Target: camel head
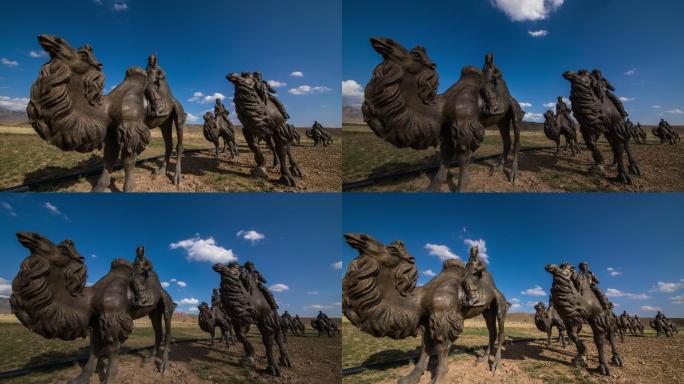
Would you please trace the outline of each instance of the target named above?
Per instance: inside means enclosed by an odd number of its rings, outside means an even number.
[[[538,302],[534,307],[534,308],[537,312],[541,312],[546,310],[545,304],[542,302]]]
[[[214,121],[214,117],[212,113],[213,112],[207,111],[203,116],[204,120],[206,123],[210,123]]]
[[[385,267],[389,268],[393,268],[400,264],[404,263],[415,264],[415,259],[406,250],[402,241],[398,240],[386,245],[385,245],[368,235],[362,234],[348,233],[344,235],[347,243],[359,252],[359,257],[370,257]]]
[[[77,49],[72,48],[65,40],[60,37],[54,35],[40,34],[38,38],[39,43],[50,56],[52,60],[58,60],[68,65],[72,72],[82,74],[93,70],[101,72],[103,65],[97,59],[94,54],[91,46],[86,44]]]
[[[416,74],[426,70],[434,72],[437,65],[433,63],[428,56],[425,48],[421,46],[417,46],[410,50],[408,50],[399,43],[389,38],[374,37],[370,39],[371,46],[382,56],[385,61],[391,61],[399,65],[404,71],[412,74]]]
[[[562,75],[565,79],[572,82],[573,81],[577,78],[577,73],[576,73],[572,71],[565,71]]]
[[[243,86],[250,89],[254,88],[255,82],[256,82],[252,74],[248,72],[243,72],[239,74],[235,73],[231,73],[226,76],[227,80],[232,83],[236,86]]]
[[[39,257],[48,261],[51,266],[63,268],[70,264],[75,262],[79,264],[84,264],[84,258],[76,249],[72,240],[65,240],[59,244],[55,244],[40,234],[32,232],[19,232],[17,235],[18,241],[25,247],[31,251],[31,256]]]
[[[204,302],[202,302],[198,307],[200,315],[201,314],[208,314],[210,310],[208,303]]]
[[[554,112],[550,110],[547,110],[543,115],[546,121],[551,122],[555,120]]]

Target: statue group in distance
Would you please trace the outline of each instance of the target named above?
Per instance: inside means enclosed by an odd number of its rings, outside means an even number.
[[[183,129],[186,115],[181,104],[173,95],[168,85],[165,73],[158,63],[156,55],[149,55],[147,68],[131,67],[126,72],[124,81],[107,94],[103,94],[105,77],[101,70],[103,66],[95,57],[92,47],[86,44],[75,50],[64,40],[56,35],[38,35],[38,42],[49,55],[50,60],[42,66],[38,77],[32,86],[27,112],[31,124],[42,139],[64,151],[90,152],[104,148],[104,168],[92,191],[103,191],[111,185],[114,165],[120,158],[125,172],[124,191],[133,191],[135,187],[134,173],[136,158],[150,142],[150,130],[160,126],[165,145],[164,162],[154,173],[165,175],[173,149],[172,130],[176,128],[177,142],[176,149],[177,159],[173,183],[179,187],[182,179],[181,162],[183,151]]]
[[[221,303],[219,289],[214,289],[212,293],[211,304],[211,308],[207,302],[202,302],[198,307],[199,312],[198,317],[198,326],[204,331],[209,333],[211,337],[210,345],[214,346],[215,333],[215,329],[219,328],[221,332],[221,340],[223,340],[228,348],[229,347],[237,342],[233,330],[233,324],[226,312],[223,308]]]
[[[207,111],[203,117],[204,118],[203,133],[206,140],[214,144],[215,148],[215,155],[217,160],[219,157],[219,140],[222,139],[224,145],[221,152],[228,154],[229,158],[237,157],[239,154],[236,142],[234,128],[229,119],[229,112],[221,100],[217,98],[214,109],[214,113]]]
[[[393,39],[374,37],[369,40],[372,46],[384,59],[374,70],[372,77],[365,87],[362,111],[365,121],[377,136],[399,148],[424,149],[440,145],[440,162],[439,169],[432,179],[428,191],[438,192],[447,181],[449,167],[454,160],[458,160],[460,171],[457,190],[464,191],[468,182],[468,166],[474,151],[478,149],[485,137],[485,127],[498,125],[503,141],[503,152],[489,174],[502,170],[511,150],[511,126],[514,132],[513,160],[509,176],[511,183],[516,179],[520,141],[520,125],[524,114],[517,101],[511,96],[501,71],[495,63],[493,54],[486,54],[483,69],[467,66],[461,69],[461,79],[442,94],[437,94],[439,76],[436,71],[436,65],[430,60],[424,47],[418,46],[408,50]]]
[[[87,270],[83,258],[71,240],[65,240],[57,245],[38,233],[22,232],[16,234],[20,243],[31,252],[30,256],[23,260],[19,271],[13,280],[10,304],[13,313],[27,329],[49,339],[73,340],[90,336],[90,350],[88,360],[79,376],[69,383],[88,383],[96,370],[104,382],[113,382],[118,372],[118,356],[120,347],[126,340],[133,330],[133,320],[147,316],[151,319],[155,335],[155,343],[151,354],[145,361],[155,362],[162,375],[168,366],[171,337],[171,321],[175,305],[170,295],[164,290],[156,273],[142,246],[137,248],[134,262],[124,259],[112,260],[110,271],[92,286],[86,287]]]
[[[305,135],[309,138],[314,141],[314,146],[318,146],[320,144],[325,147],[332,144],[333,140],[332,135],[329,134],[318,121],[314,121],[314,123],[311,130],[306,130]]]
[[[560,152],[561,135],[565,138],[565,146],[564,150],[570,149],[573,157],[580,152],[575,125],[569,109],[562,96],[558,96],[556,106],[556,114],[551,110],[547,110],[544,114],[545,121],[544,124],[544,132],[547,138],[555,142],[556,146],[555,154],[559,156]]]
[[[414,338],[422,328],[422,344],[419,359],[411,373],[399,380],[401,384],[418,383],[426,369],[431,369],[433,383],[444,383],[448,368],[448,355],[452,345],[463,331],[465,319],[483,315],[488,326],[489,340],[485,353],[478,361],[490,361],[490,370],[495,371],[500,365],[502,348],[505,340],[504,325],[509,303],[497,288],[491,275],[486,268],[486,264],[479,256],[478,247],[471,247],[469,261],[464,264],[460,259],[449,259],[444,262],[442,271],[428,283],[420,287],[416,286],[418,273],[414,257],[409,254],[402,241],[395,241],[386,245],[366,234],[346,233],[345,238],[348,245],[358,251],[358,256],[350,263],[342,283],[342,306],[344,314],[355,327],[376,337],[390,337],[394,339]]]
[[[652,134],[660,140],[660,144],[668,144],[673,145],[677,144],[680,140],[679,134],[677,132],[667,121],[661,118],[661,119],[658,125],[652,129]]]

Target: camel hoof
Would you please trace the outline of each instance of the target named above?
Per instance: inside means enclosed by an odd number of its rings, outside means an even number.
[[[178,172],[176,172],[173,178],[173,185],[178,186],[176,187],[180,188],[182,181],[182,174]]]
[[[250,368],[256,368],[256,366],[252,357],[242,357],[239,362],[240,366]]]
[[[279,363],[280,361],[280,365],[281,365],[288,368],[292,368],[292,364],[289,358],[285,357],[281,357]]]
[[[624,173],[620,173],[617,178],[618,182],[628,185],[631,185],[632,183],[631,179],[628,175]]]
[[[638,166],[634,164],[630,165],[629,166],[629,172],[633,175],[640,176],[641,174],[640,170]]]
[[[502,166],[500,165],[496,165],[491,167],[489,172],[489,176],[493,176],[496,173],[502,170]]]
[[[267,179],[268,177],[268,175],[264,167],[255,167],[250,170],[251,176],[258,178]]]
[[[581,367],[585,367],[588,365],[586,357],[582,356],[577,356],[572,360],[572,364]]]
[[[618,367],[622,367],[624,366],[620,356],[618,355],[613,355],[611,361],[614,365]]]
[[[90,382],[90,378],[85,376],[86,375],[82,374],[80,375],[67,381],[68,384],[87,384]]]
[[[410,374],[409,375],[402,377],[398,378],[397,384],[416,384],[418,383],[420,379],[420,375],[416,375]]]
[[[602,375],[609,376],[610,376],[610,371],[606,364],[600,364],[598,368],[598,369]]]
[[[281,183],[289,187],[295,187],[296,185],[295,179],[291,176],[282,175],[280,179],[279,178],[280,183]]]
[[[300,179],[303,175],[301,171],[298,166],[293,165],[289,167],[290,171],[294,177],[300,177]]]
[[[268,374],[272,375],[273,376],[280,376],[280,372],[279,368],[275,365],[269,365],[266,370]]]

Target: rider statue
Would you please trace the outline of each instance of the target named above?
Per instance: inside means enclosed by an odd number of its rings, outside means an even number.
[[[660,129],[664,132],[670,135],[674,135],[674,131],[671,125],[666,121],[662,118],[661,119],[658,126],[659,130]]]
[[[217,307],[221,309],[223,312],[223,310],[220,297],[220,293],[218,289],[213,289],[212,295],[211,302],[212,307]]]
[[[229,113],[224,104],[222,103],[221,99],[217,98],[216,101],[214,111],[216,118],[223,116],[227,121]]]
[[[255,285],[262,293],[273,310],[277,310],[278,306],[273,295],[264,284],[266,284],[266,279],[255,268],[254,264],[250,261],[245,263],[240,277],[242,281],[248,289],[251,295],[252,291],[252,285]]]
[[[589,286],[594,293],[598,299],[603,309],[609,309],[609,301],[605,295],[598,286],[599,281],[594,273],[591,270],[590,272],[588,263],[583,261],[579,265],[580,270],[579,275],[579,280],[584,283],[580,287]]]
[[[133,293],[132,306],[137,307],[145,307],[153,304],[153,299],[148,289],[148,282],[149,276],[153,268],[152,264],[145,256],[143,246],[139,246],[136,250],[136,257],[133,264],[133,268],[130,283]]]
[[[604,96],[607,96],[613,103],[616,107],[623,118],[627,117],[628,115],[621,100],[617,96],[611,92],[615,90],[614,86],[610,83],[607,79],[603,78],[601,71],[598,69],[594,69],[591,74],[592,81],[591,85],[596,95],[602,103]]]
[[[659,310],[658,311],[654,319],[662,321],[663,323],[667,323],[668,321],[667,317]]]
[[[482,71],[484,82],[483,93],[485,104],[485,113],[489,115],[494,115],[502,113],[504,107],[498,92],[498,82],[502,77],[502,73],[496,64],[494,64],[494,57],[492,53],[488,53],[485,57],[485,63]]]
[[[253,77],[255,81],[255,89],[262,100],[266,105],[270,100],[276,106],[285,120],[289,119],[289,115],[286,111],[283,104],[275,95],[276,91],[269,85],[267,81],[263,80],[262,74],[259,72],[254,72]]]
[[[148,57],[148,63],[146,68],[147,76],[147,86],[145,92],[145,94],[150,103],[150,112],[153,117],[165,116],[165,107],[160,90],[160,85],[165,79],[165,72],[157,63],[157,58],[155,54],[153,54]]]
[[[292,317],[288,312],[286,309],[283,314],[281,316],[282,318],[287,319],[288,322],[290,322],[292,321]]]
[[[575,130],[575,125],[573,120],[571,117],[571,111],[570,109],[564,101],[562,96],[558,96],[557,98],[556,109],[556,116],[563,115],[566,119],[571,129]]]
[[[466,270],[463,282],[463,286],[466,294],[467,301],[464,305],[468,306],[474,306],[478,305],[480,298],[478,292],[480,285],[480,280],[484,271],[486,270],[486,263],[479,256],[479,248],[475,246],[470,249],[470,256],[468,261],[466,264]]]
[[[312,128],[313,131],[319,131],[317,132],[322,133],[324,132],[323,129],[324,129],[322,125],[317,121],[314,121]]]

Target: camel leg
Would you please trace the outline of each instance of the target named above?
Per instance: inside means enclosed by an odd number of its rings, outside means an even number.
[[[246,367],[255,368],[254,357],[255,350],[252,344],[248,340],[246,336],[243,332],[243,328],[240,326],[236,326],[235,329],[237,340],[243,344],[244,353],[240,361],[240,365]]]
[[[558,338],[558,342],[560,342],[563,349],[564,347],[565,349],[565,339],[563,335],[563,328],[561,327],[557,327],[558,329],[559,334]]]
[[[153,328],[155,336],[155,341],[153,349],[151,354],[145,359],[145,363],[154,362],[163,340],[162,317],[162,312],[160,308],[158,308],[149,315]]]
[[[281,159],[276,155],[277,145],[274,140],[273,136],[269,136],[266,140],[266,143],[270,151],[272,152],[273,156],[273,163],[272,167],[276,169],[280,167],[281,165]]]
[[[478,358],[478,362],[488,361],[490,357],[494,350],[495,344],[497,338],[496,321],[496,314],[493,310],[488,310],[482,313],[485,320],[488,332],[489,340],[484,354]]]
[[[549,327],[547,329],[547,347],[551,347],[551,342],[552,328],[553,328],[550,324]]]
[[[432,344],[427,333],[423,335],[423,339],[419,358],[413,370],[406,376],[402,377],[398,380],[398,384],[417,384],[420,380],[421,377],[427,368],[430,356],[428,352],[428,348],[433,349],[429,346]]]
[[[252,176],[267,179],[268,177],[264,166],[265,162],[265,159],[263,155],[256,139],[252,134],[245,129],[243,129],[243,134],[250,150],[253,153],[256,164],[256,166],[252,169],[251,174]]]
[[[107,139],[108,143],[105,145],[103,153],[104,161],[104,167],[96,185],[92,189],[93,192],[103,192],[108,187],[109,187],[112,181],[112,174],[115,163],[119,156],[120,148],[119,144],[116,141],[116,139]]]
[[[570,341],[574,343],[576,347],[577,351],[577,355],[572,360],[573,364],[584,367],[588,366],[587,365],[587,357],[586,359],[587,350],[586,346],[576,333],[575,326],[574,324],[569,324],[566,329],[569,337]]]
[[[604,351],[606,332],[613,332],[609,329],[610,325],[607,326],[608,329],[603,329],[598,325],[596,323],[597,320],[593,319],[590,323],[592,330],[594,341],[595,342],[599,357],[599,363],[598,370],[604,375],[609,376],[610,372],[605,358],[605,349]]]
[[[494,361],[490,365],[490,371],[494,373],[501,363],[501,353],[502,349],[504,349],[503,345],[505,341],[505,320],[507,309],[507,303],[503,300],[497,300],[497,306],[496,317],[498,328],[497,336],[498,338],[496,348],[496,352],[494,357]]]
[[[94,328],[91,334],[91,346],[88,361],[84,366],[82,371],[80,375],[73,379],[66,382],[69,384],[86,384],[90,383],[90,378],[94,372],[98,362],[102,347],[102,341],[98,330]]]
[[[219,158],[219,142],[217,141],[213,144],[215,144],[215,157],[217,161]]]
[[[289,169],[292,174],[296,177],[302,177],[303,175],[294,156],[292,152],[292,148],[289,144],[287,147],[287,157],[289,161],[290,165]]]
[[[510,127],[507,120],[503,120],[505,121],[501,121],[497,124],[499,128],[500,134],[502,138],[503,144],[503,151],[500,156],[497,162],[490,170],[490,176],[494,175],[497,172],[503,170],[506,161],[511,148],[511,144]]]
[[[435,342],[434,347],[434,351],[437,358],[437,364],[433,372],[432,377],[430,384],[439,384],[445,382],[445,378],[447,374],[449,369],[448,364],[448,353],[451,346],[451,342],[447,341],[443,342]]]
[[[560,139],[556,140],[556,149],[554,154],[555,156],[559,156],[560,154]]]
[[[163,316],[165,328],[164,332],[163,341],[163,352],[161,360],[159,363],[158,367],[157,367],[161,375],[164,375],[166,369],[168,365],[168,361],[170,349],[171,339],[171,323],[173,312],[173,304],[165,300],[164,305],[164,309]]]
[[[259,331],[262,335],[262,341],[265,347],[266,351],[267,365],[266,372],[271,375],[276,376],[280,376],[280,370],[278,366],[275,362],[273,355],[273,347],[274,337],[273,333],[267,330],[263,329]]]
[[[122,158],[122,162],[125,174],[125,178],[123,192],[131,192],[135,190],[135,165],[137,156],[134,152],[133,154],[127,154]]]
[[[279,181],[285,185],[289,187],[296,187],[296,182],[287,165],[287,157],[289,149],[289,145],[284,142],[279,142],[275,144],[276,148],[275,154],[279,161],[281,176]]]
[[[170,118],[159,127],[161,131],[165,147],[165,153],[163,162],[161,166],[153,171],[153,175],[165,174],[172,154],[173,149],[172,132],[172,124]]]
[[[594,139],[593,135],[585,130],[581,130],[582,135],[588,148],[592,153],[594,164],[590,168],[588,173],[602,177],[604,168],[603,164],[604,160],[602,155],[598,149]]]
[[[280,365],[285,366],[283,367],[291,368],[292,364],[290,359],[289,354],[284,344],[284,341],[279,332],[277,332],[275,336],[275,340],[279,350],[280,355],[280,359],[279,361]]]
[[[631,147],[629,143],[629,141],[627,141],[626,143],[625,141],[624,149],[627,155],[629,166],[628,170],[632,174],[638,176],[642,175],[641,174],[639,167],[632,152]]]
[[[517,176],[518,164],[519,153],[520,147],[520,128],[516,120],[515,115],[512,111],[510,113],[511,117],[510,124],[512,125],[514,133],[513,152],[513,160],[511,168],[511,173],[509,177],[509,181],[514,184]]]
[[[173,184],[180,188],[182,181],[182,167],[183,143],[183,139],[184,121],[181,121],[177,115],[178,114],[174,114],[174,124],[176,128],[177,144],[176,149],[177,155],[177,159],[175,172],[173,180]]]
[[[106,374],[103,381],[102,379],[100,384],[110,384],[114,383],[115,378],[118,373],[118,356],[120,345],[121,344],[117,341],[106,346],[105,348],[108,360],[108,365],[106,370]]]
[[[443,140],[440,144],[440,164],[439,168],[437,172],[433,177],[430,184],[426,190],[426,192],[440,192],[442,185],[446,182],[446,178],[448,173],[449,167],[454,158],[455,154],[453,143],[450,139],[448,140]]]
[[[631,179],[626,170],[624,164],[623,158],[624,148],[624,144],[613,139],[612,147],[614,154],[614,161],[617,166],[617,173],[618,171],[617,177],[618,181],[625,184],[631,184]]]
[[[459,166],[460,170],[458,183],[456,187],[456,192],[464,192],[469,182],[469,165],[471,158],[471,152],[468,148],[467,150],[461,151],[457,154],[459,161]]]

